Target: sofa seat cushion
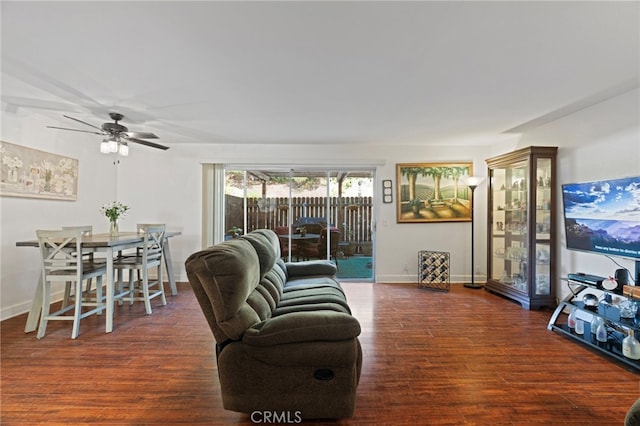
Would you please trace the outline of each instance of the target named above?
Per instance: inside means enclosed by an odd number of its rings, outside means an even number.
[[[295,291],[302,289],[311,289],[332,288],[340,290],[342,293],[342,289],[338,281],[328,276],[308,276],[304,277],[290,278],[284,283],[283,292]]]
[[[328,341],[339,341],[352,339],[358,336],[361,331],[359,323],[353,316],[338,312],[321,310],[323,311],[308,311],[296,312],[271,318],[254,325],[245,332],[242,339],[244,343],[254,346],[273,346],[292,343]]]
[[[310,261],[290,262],[285,263],[289,280],[296,277],[313,276],[334,276],[337,272],[337,267],[333,262],[326,260],[308,260]]]
[[[337,298],[346,301],[346,298],[343,292],[339,289],[331,287],[319,287],[317,288],[302,288],[294,290],[290,290],[283,293],[280,303],[294,299],[304,297],[314,296],[317,297],[321,297],[325,296],[332,299]]]
[[[337,290],[333,289],[322,289],[323,292],[311,289],[303,290],[285,293],[276,308],[291,306],[326,303],[331,303],[338,304],[346,308],[350,313],[350,309],[344,295]]]
[[[275,309],[272,313],[272,317],[283,315],[294,312],[311,311],[316,311],[320,310],[340,312],[342,313],[349,314],[351,313],[349,308],[345,307],[344,304],[327,302],[323,302],[321,303],[298,304],[294,304],[287,306],[281,306]]]

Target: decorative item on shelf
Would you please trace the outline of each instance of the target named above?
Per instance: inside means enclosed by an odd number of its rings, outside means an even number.
[[[618,287],[618,282],[614,279],[611,277],[608,278],[602,281],[602,288],[609,291],[613,291],[617,289]]]
[[[630,319],[634,319],[638,310],[638,307],[635,301],[628,300],[624,300],[619,303],[620,314],[621,318]]]
[[[603,343],[607,342],[608,338],[608,334],[606,324],[604,320],[599,317],[597,318],[600,318],[600,322],[598,324],[596,331],[596,337],[597,341]]]
[[[590,330],[591,334],[597,335],[597,331],[599,326],[604,322],[602,318],[594,314],[590,325]],[[605,330],[605,337],[606,335],[606,328]]]
[[[598,308],[598,315],[604,318],[614,322],[619,322],[621,318],[620,313],[620,309],[616,306],[613,305],[613,299],[611,294],[605,292],[604,298],[599,301]]]
[[[576,318],[577,308],[573,307],[571,310],[567,319],[567,325],[570,329],[574,329],[576,326]]]
[[[633,329],[629,329],[627,337],[623,339],[622,347],[622,351],[624,356],[630,359],[636,360],[640,359],[640,342],[635,338]]]
[[[548,264],[550,260],[549,258],[549,254],[548,250],[542,249],[541,250],[537,250],[537,262],[540,264]]]
[[[124,217],[130,209],[130,207],[122,203],[117,201],[113,201],[104,205],[100,208],[100,212],[108,218],[110,223],[110,235],[114,236],[118,234],[119,231],[118,222],[119,219]]]
[[[583,303],[585,308],[594,310],[597,309],[598,301],[599,303],[598,297],[594,294],[590,293],[586,293],[583,297]]]

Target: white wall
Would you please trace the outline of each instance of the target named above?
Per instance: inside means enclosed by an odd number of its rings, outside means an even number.
[[[182,235],[172,239],[171,246],[177,279],[185,282],[184,261],[188,255],[201,248],[201,166],[202,162],[269,164],[303,164],[376,165],[378,182],[376,190],[380,191],[380,179],[392,179],[396,185],[396,163],[451,161],[474,161],[474,174],[486,176],[485,158],[528,145],[559,145],[559,183],[640,174],[640,141],[638,95],[636,90],[524,134],[514,142],[485,146],[378,146],[373,148],[357,145],[346,146],[238,145],[177,144],[166,152],[133,145],[128,158],[122,159],[117,169],[118,186],[116,190],[116,168],[111,157],[99,153],[99,141],[94,135],[45,129],[43,116],[21,112],[3,114],[1,140],[80,159],[78,201],[71,202],[1,197],[0,239],[1,245],[0,320],[29,310],[38,276],[38,254],[36,249],[15,247],[15,241],[35,238],[36,228],[54,228],[69,224],[92,224],[97,232],[107,230],[107,220],[98,213],[100,205],[117,198],[131,206],[131,213],[121,223],[121,230],[132,229],[137,222],[165,222],[170,229],[182,231]],[[376,281],[381,282],[417,282],[417,252],[422,249],[451,252],[452,282],[468,281],[470,276],[470,223],[396,224],[395,204],[381,204],[378,191],[376,250]],[[616,267],[605,257],[565,251],[562,217],[558,214],[559,275],[577,271],[601,274],[612,273]],[[486,192],[482,186],[476,191],[475,262],[483,277],[486,273]],[[559,292],[565,291],[562,283],[558,280]]]

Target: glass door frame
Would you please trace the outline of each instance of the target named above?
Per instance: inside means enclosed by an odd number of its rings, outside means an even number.
[[[287,222],[290,235],[293,231],[294,222],[292,204],[293,200],[292,183],[292,178],[295,174],[303,175],[307,172],[317,175],[324,172],[322,177],[325,181],[326,191],[324,198],[330,201],[332,188],[341,172],[347,175],[350,173],[365,173],[373,186],[371,196],[371,204],[366,213],[371,215],[366,224],[361,225],[360,227],[367,225],[370,229],[359,229],[358,239],[361,234],[370,234],[371,254],[371,276],[359,280],[374,280],[375,276],[375,216],[376,204],[373,200],[377,194],[375,190],[377,169],[375,165],[335,166],[320,166],[312,165],[290,166],[267,164],[237,164],[231,163],[223,165],[216,165],[224,168],[224,177],[228,171],[238,170],[247,172],[264,170],[289,174],[289,188]],[[219,202],[210,208],[208,214],[213,214],[219,217],[226,217],[226,207],[224,202]],[[331,224],[337,227],[342,227],[342,224],[333,224],[331,218],[331,206],[326,201],[323,213],[326,223]],[[247,187],[244,183],[244,205],[243,230],[247,231],[247,220],[246,205],[247,195],[246,191]],[[226,224],[216,228],[219,234],[214,236],[214,241],[221,242],[225,236],[220,234],[226,228]],[[225,181],[215,181],[216,190],[225,194]],[[331,257],[330,251],[331,247],[330,232],[327,239],[327,260]],[[340,220],[343,216],[336,212],[336,220]],[[204,208],[205,215],[208,209]],[[367,220],[365,215],[362,220]],[[202,221],[205,226],[207,221]],[[291,242],[288,248],[291,249]],[[285,260],[292,260],[291,257]],[[206,164],[202,166],[212,166]],[[369,235],[365,237],[369,240]]]

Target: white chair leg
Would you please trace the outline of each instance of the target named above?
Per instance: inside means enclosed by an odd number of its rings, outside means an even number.
[[[65,289],[62,304],[62,308],[68,307],[70,298],[75,296],[76,295],[72,296],[71,293],[71,282],[66,282],[65,285]]]
[[[158,288],[161,293],[161,301],[163,306],[167,304],[166,299],[164,288],[163,279],[162,268],[162,264],[161,262],[159,266],[157,269],[157,284],[159,288]]]
[[[142,272],[142,281],[141,285],[142,285],[143,294],[145,305],[146,312],[149,316],[152,312],[149,295],[149,282],[148,269],[145,268]]]
[[[71,338],[76,339],[79,333],[80,317],[82,313],[82,281],[78,280],[76,283],[75,291],[76,295],[80,295],[80,297],[76,296],[75,301],[75,307],[73,319],[73,323],[72,334]]]
[[[88,278],[87,280],[86,278],[86,290],[85,290],[87,295],[89,295],[91,293],[92,283],[92,278]]]
[[[43,284],[42,306],[40,322],[37,334],[37,338],[40,339],[45,335],[50,308],[50,283],[45,280],[43,280],[42,286]]]
[[[119,297],[117,298],[118,302],[118,305],[122,305],[123,303],[124,292],[123,275],[124,272],[120,269],[118,269],[114,272],[117,274],[117,293]],[[116,287],[115,285],[114,288]]]
[[[102,291],[103,289],[103,285],[102,276],[98,276],[96,280],[96,302],[99,308],[98,313],[96,314],[101,315],[103,311],[103,295]]]
[[[129,293],[130,297],[129,299],[130,305],[134,305],[133,304],[135,297],[135,288],[136,282],[134,278],[134,274],[133,270],[129,270]]]

